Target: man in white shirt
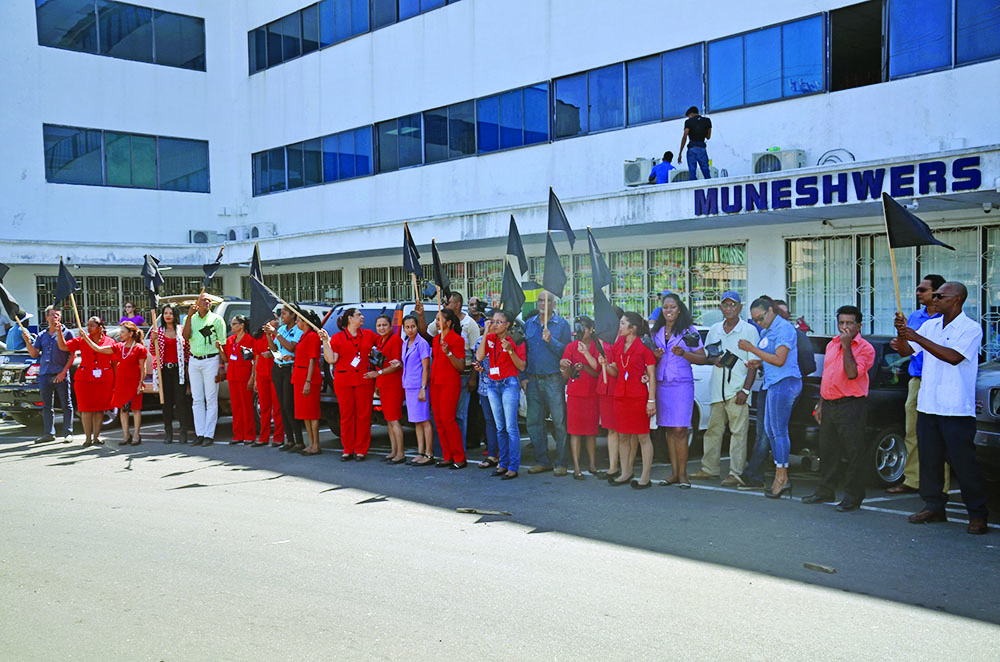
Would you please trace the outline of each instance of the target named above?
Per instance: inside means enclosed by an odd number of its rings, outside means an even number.
[[[697,480],[715,479],[719,477],[722,440],[727,423],[731,430],[729,475],[720,484],[725,487],[736,487],[743,484],[741,476],[746,464],[749,413],[748,398],[756,373],[749,373],[746,361],[755,358],[748,352],[739,349],[738,344],[742,338],[756,346],[759,339],[759,332],[741,317],[742,306],[739,294],[734,291],[727,291],[722,296],[720,307],[724,319],[711,327],[705,341],[706,348],[718,344],[718,352],[712,352],[709,360],[714,366],[710,382],[711,412],[703,443],[704,449],[701,470],[690,477]],[[727,368],[722,362],[732,365]],[[735,361],[728,356],[735,356]]]
[[[917,332],[907,326],[906,318],[897,313],[895,324],[899,338],[899,351],[902,356],[924,352],[922,381],[917,403],[917,431],[920,460],[920,494],[925,503],[923,510],[909,517],[910,523],[947,522],[945,507],[948,497],[943,488],[943,475],[945,459],[949,460],[956,473],[970,520],[966,531],[971,534],[986,534],[988,513],[982,475],[976,456],[974,438],[976,430],[975,413],[975,385],[978,369],[978,355],[982,340],[982,330],[979,324],[965,315],[961,309],[967,298],[967,288],[960,282],[947,282],[934,294],[935,310],[941,315],[925,322]]]

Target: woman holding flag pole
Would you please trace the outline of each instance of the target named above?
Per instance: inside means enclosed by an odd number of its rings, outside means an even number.
[[[325,360],[333,367],[333,380],[339,406],[340,422],[340,433],[343,449],[341,461],[366,461],[370,444],[372,403],[374,392],[374,380],[364,379],[364,374],[368,371],[369,357],[372,349],[378,341],[378,336],[370,330],[363,328],[364,316],[361,310],[351,307],[345,310],[337,320],[337,326],[341,331],[331,338],[325,330],[319,332]]]
[[[71,354],[79,351],[81,355],[81,364],[74,376],[74,390],[77,400],[77,407],[81,414],[85,438],[83,447],[103,444],[99,437],[104,411],[111,409],[111,404],[114,386],[114,374],[112,370],[112,359],[110,353],[98,353],[92,347],[111,347],[115,342],[104,333],[105,326],[100,317],[94,316],[88,320],[86,333],[69,340],[64,340],[61,331],[55,335],[60,349]]]
[[[121,324],[120,341],[107,345],[98,345],[86,335],[81,336],[95,353],[111,356],[115,367],[114,385],[111,402],[111,407],[119,410],[123,436],[120,446],[133,445],[141,445],[140,434],[143,389],[147,352],[142,340],[142,333],[134,322],[126,321]],[[134,420],[135,431],[130,439],[129,422],[129,410]]]

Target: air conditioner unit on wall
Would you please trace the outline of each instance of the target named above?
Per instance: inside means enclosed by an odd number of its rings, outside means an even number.
[[[648,179],[654,164],[654,160],[643,158],[638,158],[634,160],[626,160],[624,164],[624,186],[636,186],[648,183]]]
[[[260,238],[277,236],[278,232],[275,223],[259,223],[249,226],[250,239],[255,239]]]
[[[778,150],[759,153],[754,153],[752,157],[752,170],[754,174],[759,174],[783,171],[806,167],[805,151],[801,150]]]
[[[251,239],[251,230],[250,226],[231,226],[226,228],[224,235],[226,241],[241,241]]]
[[[189,238],[189,243],[196,244],[203,244],[214,243],[218,241],[218,233],[214,230],[205,230],[191,229],[188,234]]]
[[[689,171],[685,163],[684,166],[673,171],[670,176],[670,183],[676,183],[689,181]],[[718,168],[710,165],[709,172],[712,179],[717,178],[720,176]],[[696,179],[705,179],[699,167],[696,170]]]

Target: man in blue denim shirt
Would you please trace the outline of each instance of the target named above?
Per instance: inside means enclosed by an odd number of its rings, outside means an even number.
[[[553,464],[548,455],[548,438],[545,425],[545,416],[549,416],[553,423],[556,446],[555,475],[564,477],[568,473],[565,464],[566,427],[565,410],[565,383],[560,373],[560,362],[564,349],[571,339],[571,332],[568,322],[556,313],[556,297],[545,290],[538,297],[538,315],[528,319],[525,324],[527,351],[526,371],[528,379],[526,394],[527,408],[527,428],[534,450],[536,462],[529,470],[530,475],[553,470]]]
[[[55,441],[54,395],[58,394],[63,414],[63,442],[72,442],[73,418],[73,406],[70,394],[70,378],[68,371],[72,361],[69,353],[59,349],[56,334],[60,332],[67,341],[73,337],[72,333],[61,326],[61,311],[50,305],[45,311],[45,317],[48,324],[48,329],[39,333],[33,343],[26,329],[23,333],[29,355],[33,358],[40,357],[38,381],[42,401],[43,435],[35,440],[35,444]]]

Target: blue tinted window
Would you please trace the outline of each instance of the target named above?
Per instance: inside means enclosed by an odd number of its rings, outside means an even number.
[[[448,108],[441,108],[423,113],[424,123],[425,159],[428,164],[448,159]]]
[[[204,141],[160,137],[158,143],[159,189],[198,192],[209,192],[209,180],[208,143]],[[255,164],[255,173],[254,194],[259,192],[256,175],[258,171]]]
[[[667,52],[662,55],[663,118],[683,117],[686,109],[693,105],[700,108],[704,107],[703,46],[700,44]]]
[[[749,104],[780,98],[782,89],[781,62],[781,30],[779,26],[746,34],[744,38],[744,57],[745,67],[744,80],[745,88],[743,102]]]
[[[322,172],[323,156],[321,140],[319,138],[303,142],[303,173],[304,185],[307,186],[323,183]]]
[[[335,43],[335,9],[334,0],[322,0],[319,4],[320,48],[325,47]]]
[[[93,0],[36,0],[36,20],[39,45],[92,53],[98,52],[95,4]]]
[[[285,151],[283,147],[280,147],[269,150],[269,190],[272,192],[285,190],[286,186],[285,159]]]
[[[560,79],[555,81],[555,137],[559,138],[585,134],[588,130],[587,73]]]
[[[268,151],[255,153],[252,158],[253,180],[253,196],[265,194],[269,191],[268,180]]]
[[[1000,3],[995,0],[957,0],[957,63],[966,63],[1000,56]]]
[[[300,16],[297,12],[285,17],[282,22],[282,32],[283,36],[282,45],[282,54],[283,60],[288,60],[297,57],[301,54],[301,27]]]
[[[514,90],[500,95],[500,148],[504,149],[523,145],[523,121],[522,90]]]
[[[98,185],[103,184],[102,149],[102,131],[43,125],[45,168],[47,182]]]
[[[524,144],[531,144],[548,141],[549,106],[548,97],[548,83],[524,88]]]
[[[421,11],[426,11],[440,7],[445,6],[445,0],[420,0],[420,7]]]
[[[626,63],[627,77],[628,123],[635,124],[658,120],[662,117],[661,106],[662,102],[661,79],[661,56],[655,56]]]
[[[889,0],[889,78],[946,67],[951,64],[952,36],[951,6],[953,0]]]
[[[157,64],[201,71],[206,71],[204,19],[200,18],[168,13],[157,10],[152,17],[155,37],[155,60]],[[261,34],[260,43],[256,44],[256,38],[250,42],[255,46],[251,57],[255,64],[266,64],[266,39],[262,29],[250,33],[254,35]]]
[[[259,71],[267,68],[267,29],[262,27],[255,30],[255,69]]]
[[[787,97],[824,90],[824,58],[825,46],[823,17],[817,16],[812,18],[781,25],[782,39],[782,66],[783,96]]]
[[[318,11],[316,6],[311,6],[301,10],[302,34],[302,53],[305,54],[318,50],[319,46],[319,34]]]
[[[625,105],[624,76],[623,65],[617,64],[589,72],[589,102],[590,106],[589,131],[596,131],[625,126]]]
[[[400,21],[414,16],[420,12],[420,4],[419,0],[398,0],[399,19]]]
[[[735,37],[708,43],[708,105],[711,110],[718,110],[743,105],[743,37]]]
[[[300,143],[286,146],[287,182],[288,189],[292,189],[302,187],[304,183],[303,160],[303,145]]]
[[[397,124],[397,120],[390,120],[376,125],[378,144],[378,171],[383,172],[396,171],[399,167],[399,150]]]
[[[399,130],[398,140],[399,144],[399,168],[421,164],[422,160],[421,115],[418,113],[399,118],[398,122]]]
[[[448,108],[448,113],[449,157],[453,158],[475,153],[475,113],[474,102],[471,101],[453,105]]]
[[[374,29],[395,23],[397,19],[396,0],[372,0],[372,27]]]
[[[352,0],[351,17],[352,34],[360,34],[368,31],[369,27],[369,7],[368,0]]]
[[[493,96],[477,100],[477,146],[478,152],[483,153],[499,150],[499,96]]]
[[[100,32],[101,54],[119,58],[147,62],[153,62],[153,34],[151,9],[104,0],[98,0],[98,12]]]
[[[335,0],[335,41],[341,41],[351,37],[351,0]]]
[[[268,34],[267,43],[268,67],[276,66],[282,62],[282,30],[280,21],[271,22],[267,27]]]
[[[372,162],[372,140],[371,127],[363,127],[354,131],[355,137],[355,156],[356,176],[362,176],[369,175],[373,173]]]
[[[130,187],[132,183],[131,162],[131,142],[129,134],[110,132],[104,132],[104,147],[106,175],[106,184],[113,186]]]
[[[339,175],[341,179],[351,178],[355,176],[355,139],[353,130],[339,134]]]
[[[339,163],[338,159],[339,145],[339,139],[337,135],[330,135],[322,138],[323,166],[323,182],[330,182],[339,180]]]

